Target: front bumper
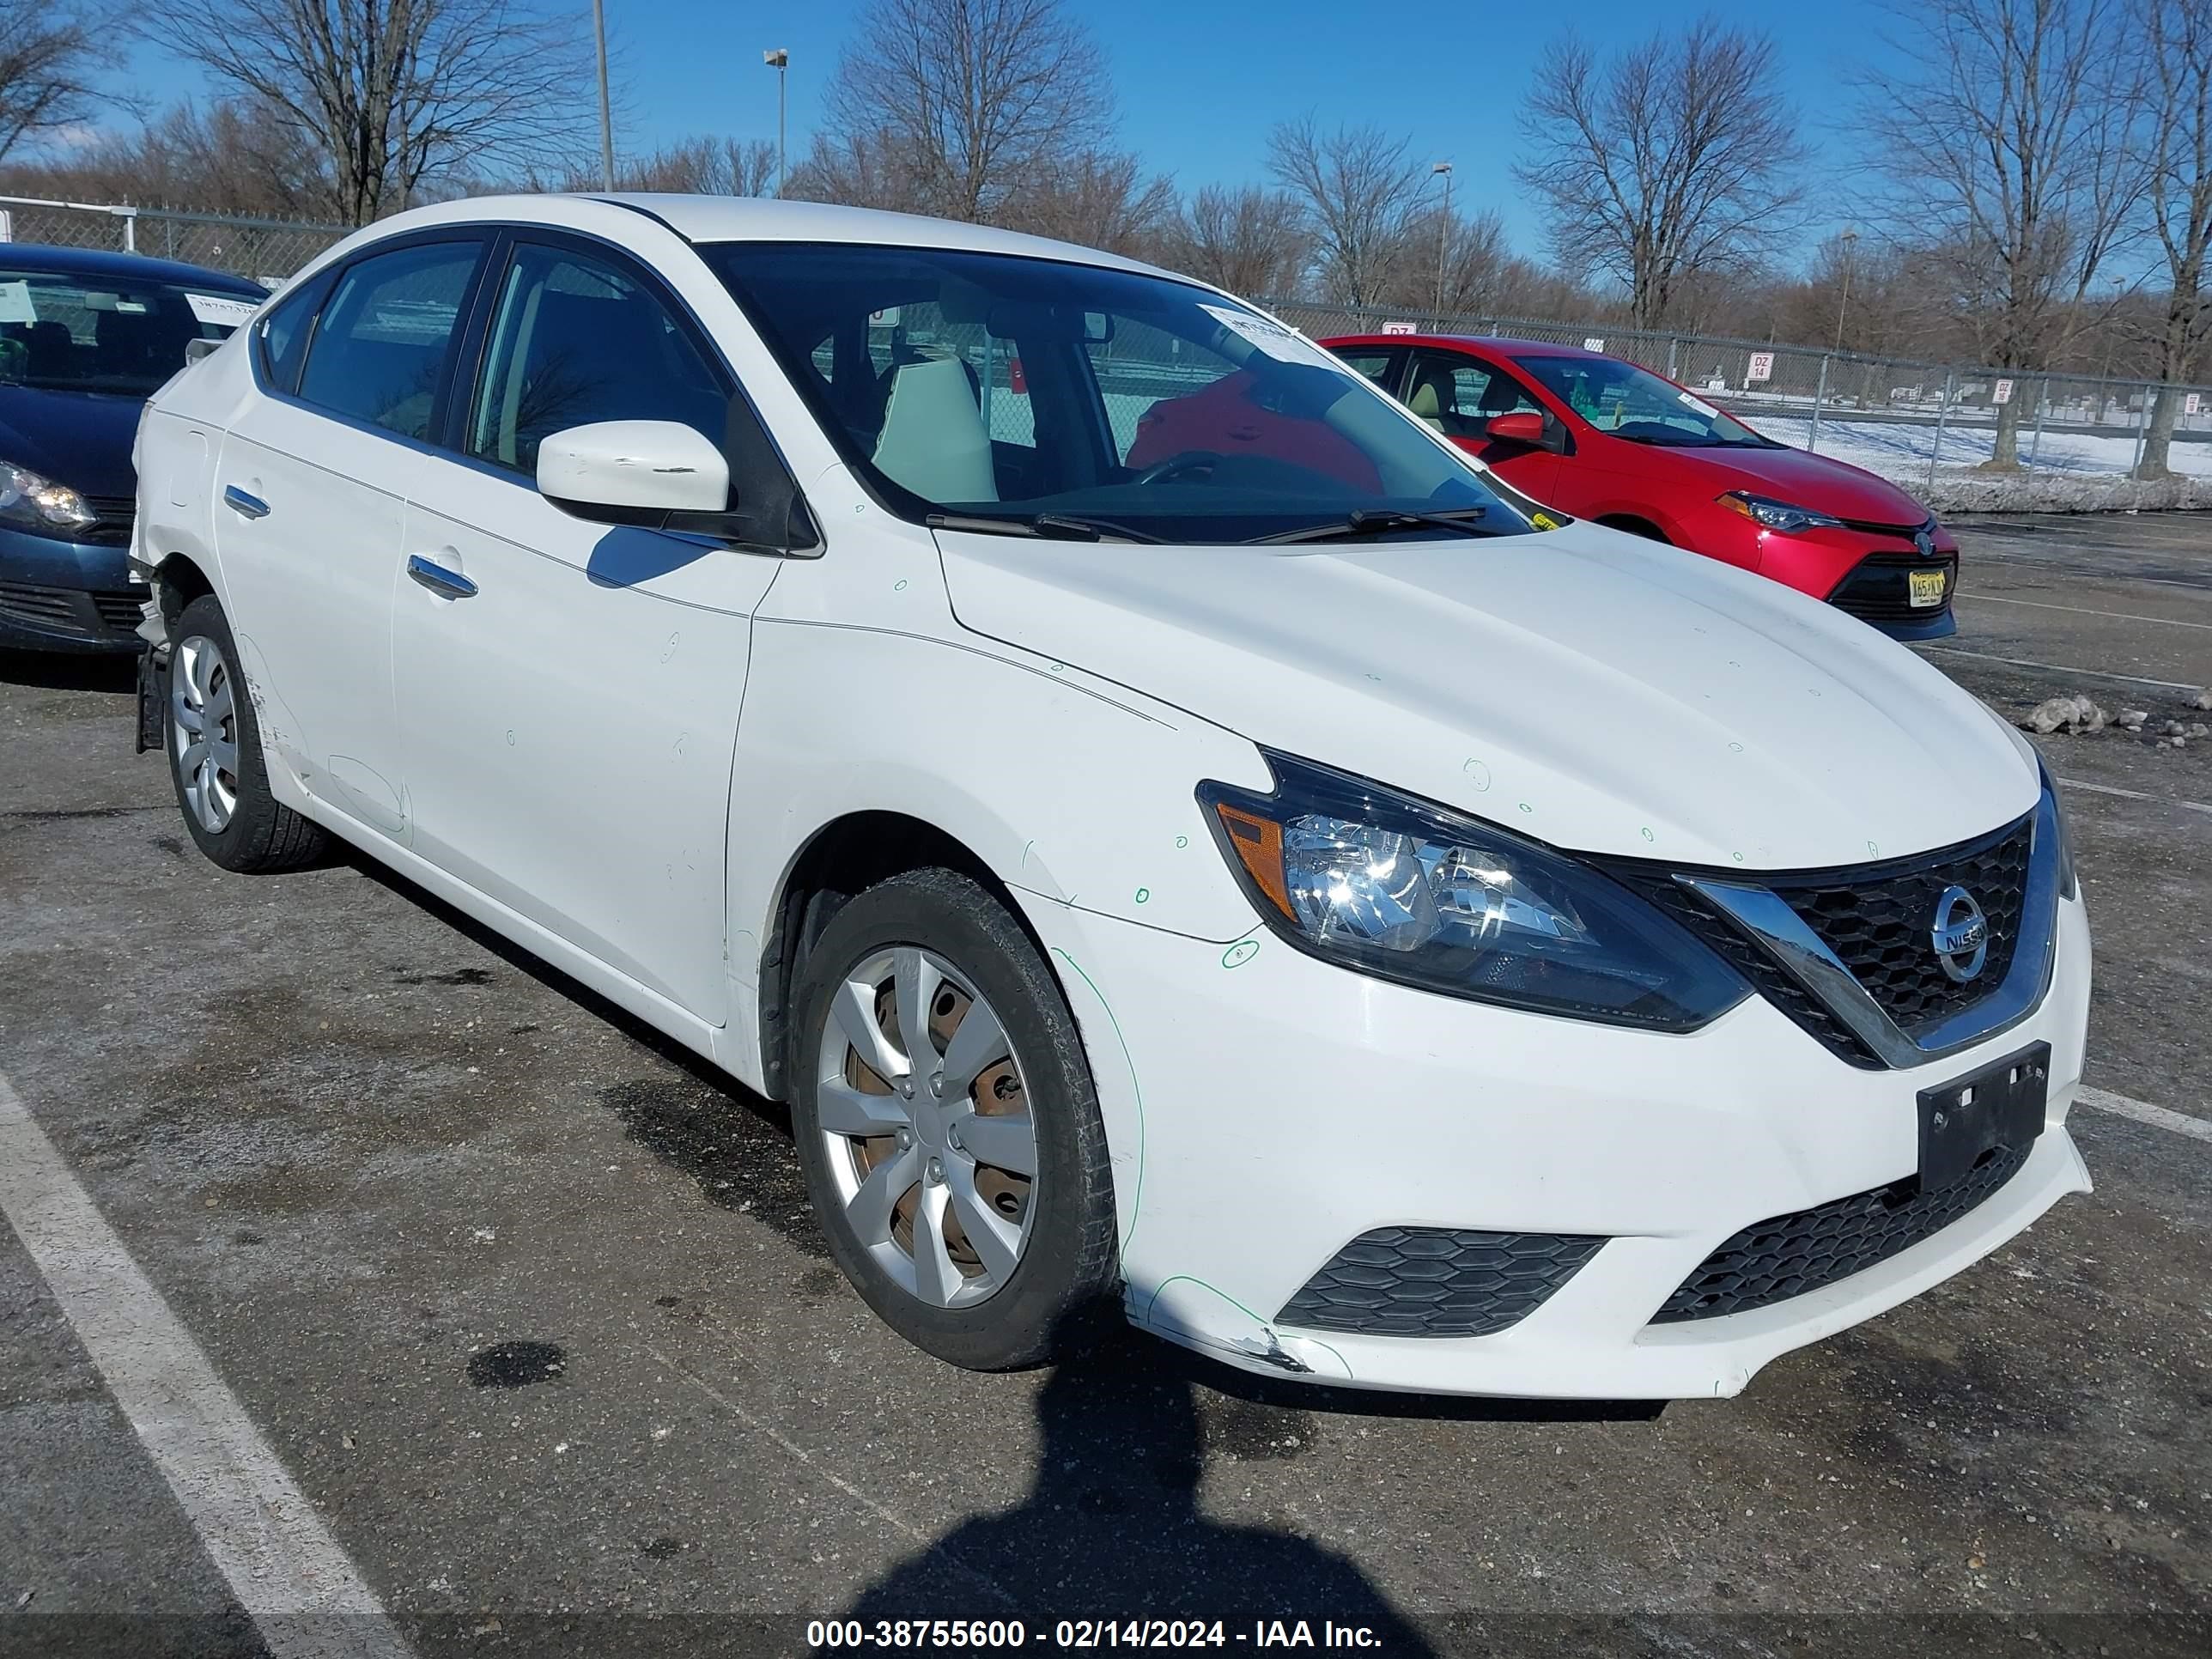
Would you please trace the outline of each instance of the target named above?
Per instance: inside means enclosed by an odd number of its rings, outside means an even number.
[[[1304,956],[1263,932],[1228,948],[1034,900],[1027,904],[1082,1027],[1112,1142],[1128,1310],[1134,1323],[1251,1370],[1367,1388],[1456,1394],[1622,1399],[1729,1395],[1772,1358],[1904,1302],[1992,1250],[2089,1179],[2064,1126],[2081,1071],[2090,976],[2087,921],[2078,901],[2061,905],[2051,989],[2028,1019],[1973,1048],[1911,1070],[1854,1070],[1756,996],[1694,1036],[1662,1036],[1491,1008],[1387,984]],[[2019,1173],[1957,1221],[1865,1271],[1790,1299],[1726,1316],[1654,1325],[1653,1315],[1715,1249],[1746,1226],[1907,1178],[1917,1167],[1917,1093],[2039,1041],[2051,1045],[2046,1127]],[[1382,1228],[1603,1237],[1604,1243],[1531,1313],[1495,1334],[1392,1336],[1297,1328],[1282,1310],[1346,1243]]]
[[[0,527],[0,647],[54,652],[132,653],[143,645],[137,631],[149,590],[130,578],[127,546],[112,543],[73,543]]]

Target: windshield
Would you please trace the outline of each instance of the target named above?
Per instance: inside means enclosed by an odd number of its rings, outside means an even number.
[[[856,471],[891,509],[920,522],[933,515],[1066,529],[1072,520],[1133,538],[1218,544],[1344,524],[1346,536],[1376,534],[1378,514],[1458,512],[1462,527],[1390,520],[1391,534],[1516,533],[1530,528],[1520,506],[1321,349],[1248,308],[1201,289],[1159,276],[1005,254],[848,244],[729,243],[702,249]]]
[[[0,266],[0,385],[148,397],[185,365],[188,341],[225,337],[252,314],[260,299],[210,286],[206,289],[82,274],[17,270]]]
[[[1778,447],[1696,395],[1631,363],[1600,357],[1519,356],[1514,361],[1598,429],[1630,441],[1655,446],[1694,447]]]

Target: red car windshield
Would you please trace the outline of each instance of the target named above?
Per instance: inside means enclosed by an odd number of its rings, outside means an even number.
[[[1779,447],[1697,395],[1630,363],[1609,358],[1556,356],[1525,356],[1513,361],[1597,429],[1626,441],[1659,447]]]

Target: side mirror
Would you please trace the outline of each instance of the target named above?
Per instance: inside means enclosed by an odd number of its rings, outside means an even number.
[[[1546,436],[1546,419],[1540,413],[1531,411],[1517,411],[1492,416],[1484,432],[1489,441],[1535,447],[1543,445]]]
[[[730,485],[728,463],[716,444],[689,426],[667,421],[616,421],[574,427],[549,435],[539,445],[536,482],[540,493],[562,510],[590,521],[659,527],[668,514],[720,514],[727,507]]]

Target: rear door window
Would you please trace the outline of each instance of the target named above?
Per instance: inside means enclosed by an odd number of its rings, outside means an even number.
[[[465,299],[482,252],[481,241],[471,240],[416,245],[369,256],[345,268],[316,327],[298,393],[307,403],[411,439],[428,441]]]

